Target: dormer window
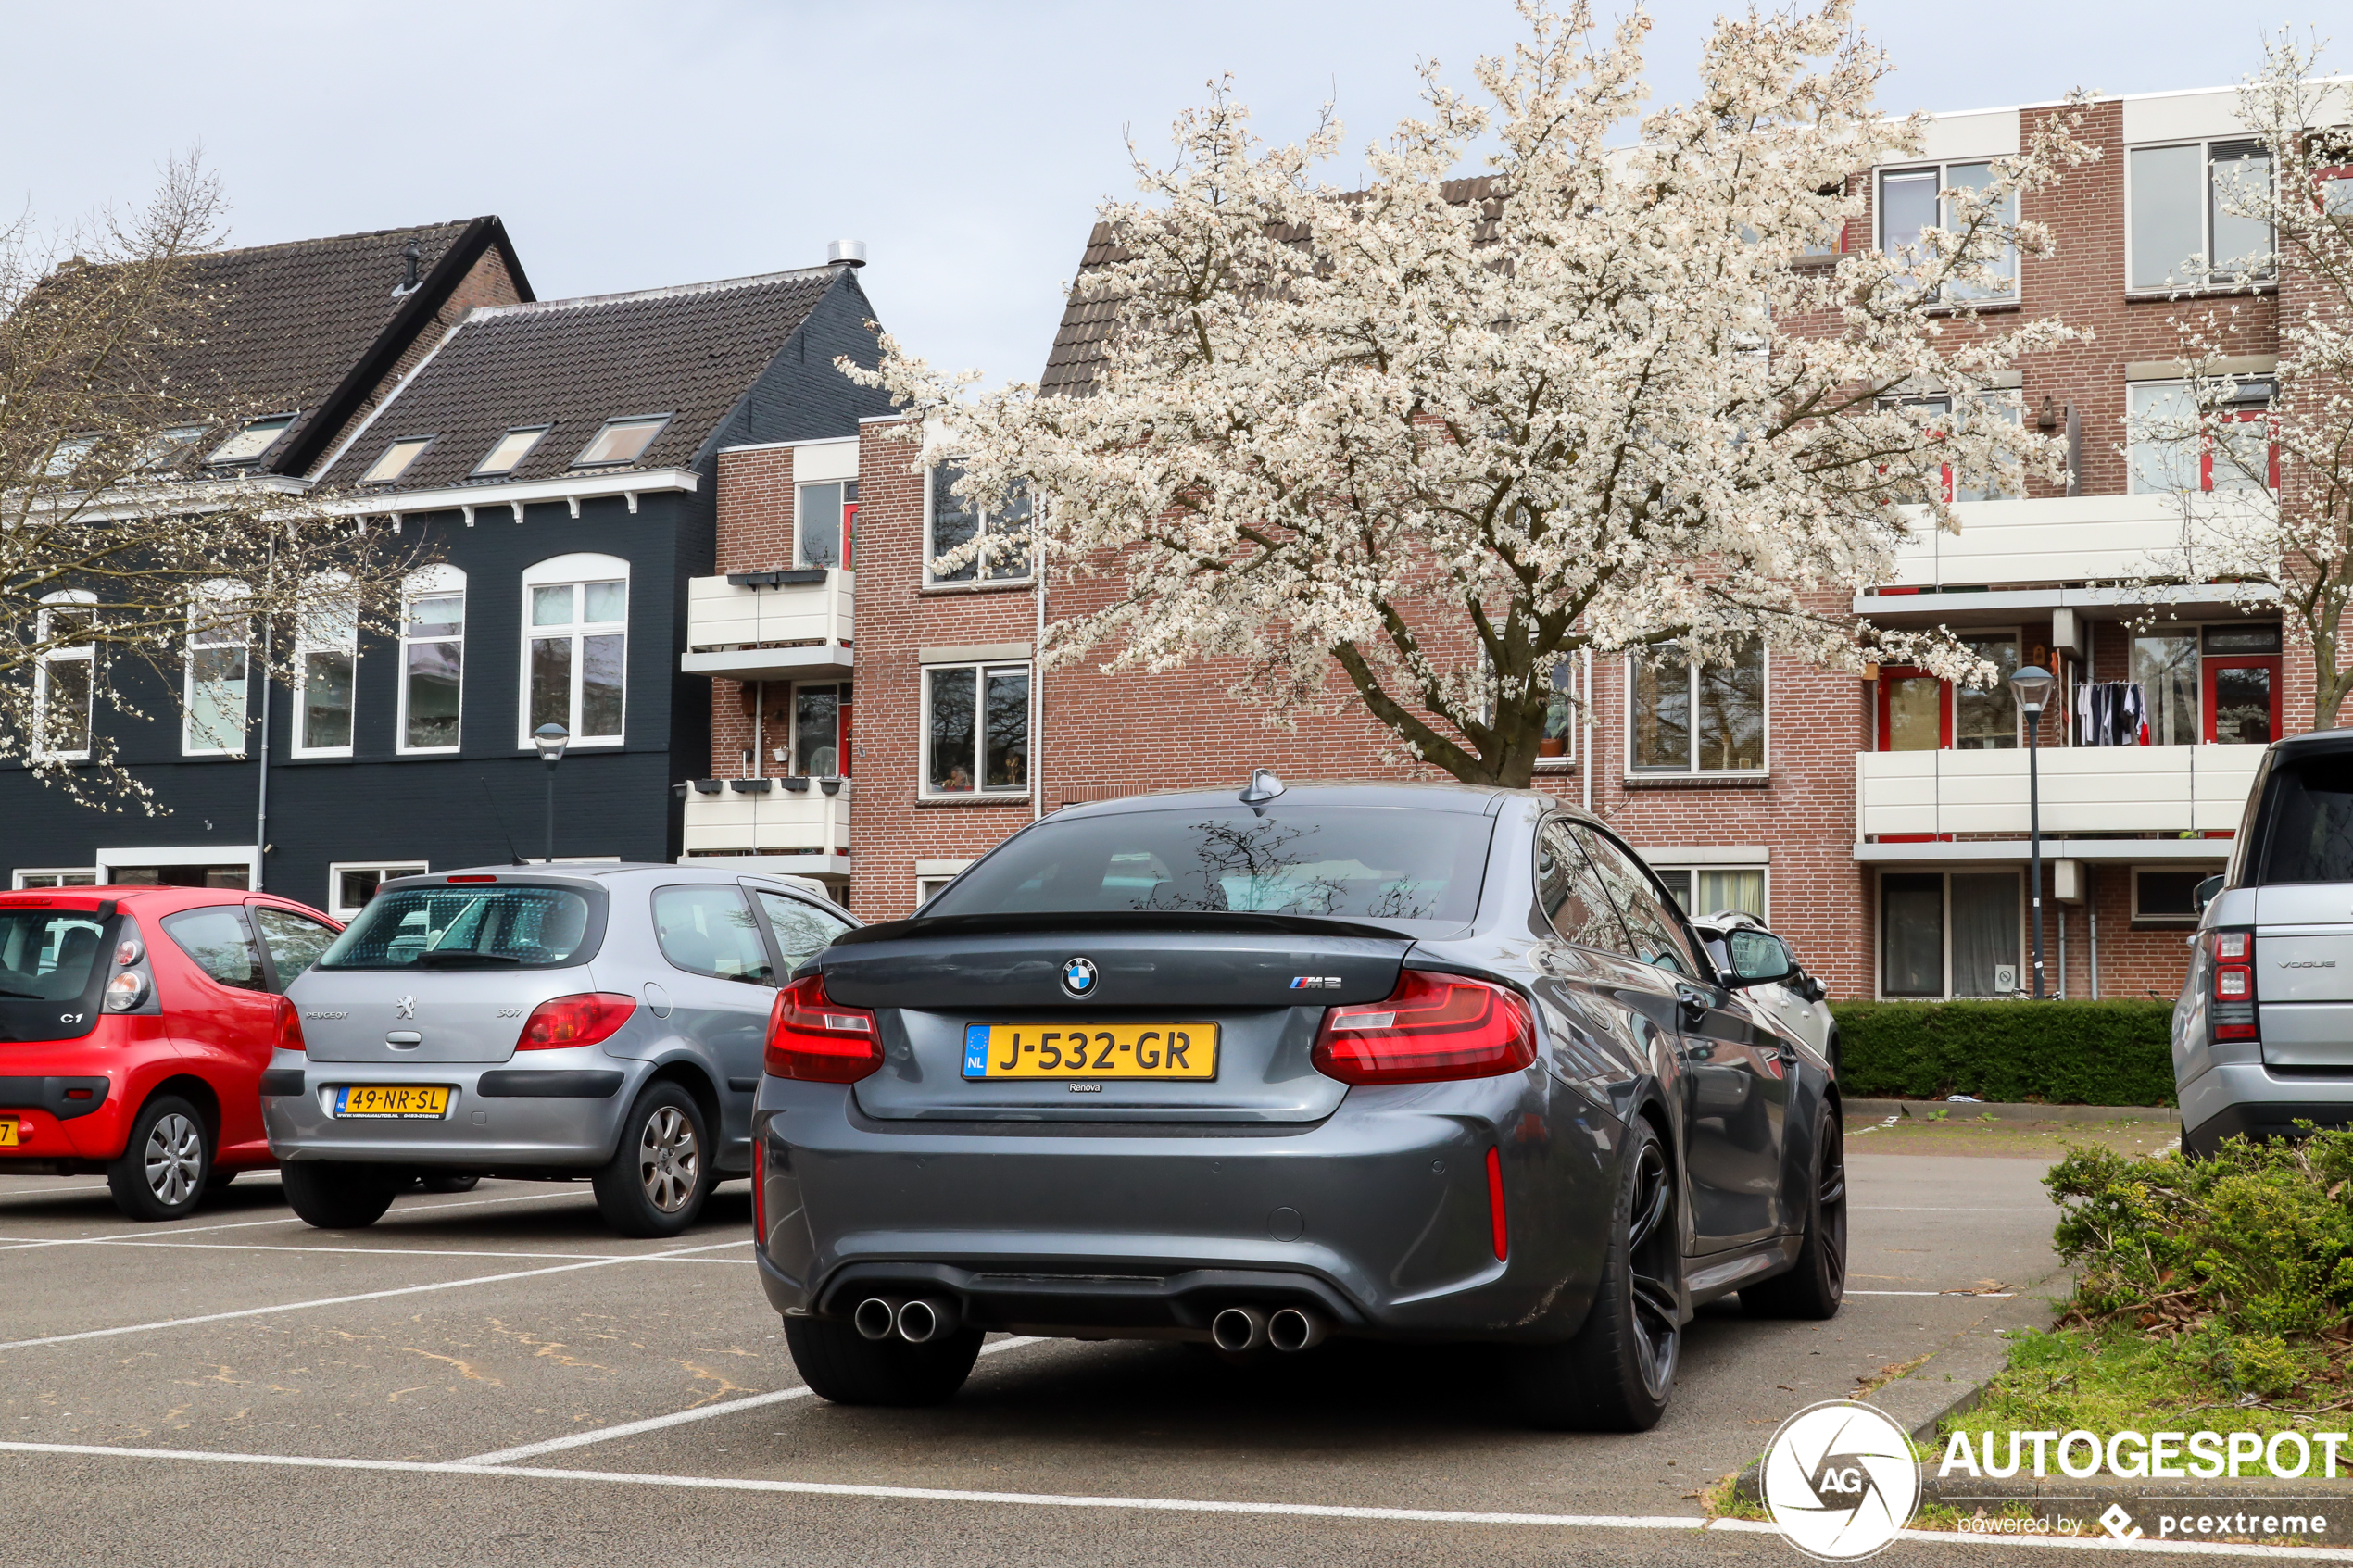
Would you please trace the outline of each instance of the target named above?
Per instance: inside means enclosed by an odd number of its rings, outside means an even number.
[[[290,413],[252,420],[215,449],[206,461],[212,465],[235,465],[254,462],[271,449],[294,421],[295,416]]]
[[[388,484],[399,481],[434,438],[431,436],[403,438],[395,441],[362,476],[362,484]]]
[[[515,470],[545,436],[552,427],[543,426],[512,428],[500,437],[472,473],[472,477],[504,475]]]
[[[609,420],[574,461],[573,467],[619,465],[635,462],[673,416],[665,414],[654,416]]]

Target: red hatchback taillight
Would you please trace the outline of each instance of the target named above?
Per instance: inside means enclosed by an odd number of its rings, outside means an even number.
[[[626,1022],[637,1006],[635,998],[625,994],[585,993],[551,998],[538,1005],[526,1021],[516,1044],[516,1050],[562,1048],[597,1044],[610,1037]]]
[[[298,1010],[285,997],[280,996],[277,999],[278,1010],[275,1044],[277,1049],[307,1053],[307,1044],[301,1026]]]
[[[2258,1040],[2259,1033],[2256,1010],[2257,997],[2254,972],[2255,935],[2251,931],[2216,931],[2209,934],[2211,960],[2209,1014],[2213,1040]]]
[[[875,1016],[871,1010],[834,1003],[826,995],[821,974],[812,974],[783,987],[774,1004],[764,1058],[765,1072],[774,1076],[812,1082],[854,1083],[880,1068],[882,1056]]]
[[[1327,1011],[1313,1052],[1313,1064],[1324,1074],[1352,1085],[1405,1084],[1494,1076],[1524,1069],[1536,1060],[1534,1023],[1523,997],[1501,986],[1455,975],[1404,970],[1390,998],[1379,1003],[1338,1007]]]

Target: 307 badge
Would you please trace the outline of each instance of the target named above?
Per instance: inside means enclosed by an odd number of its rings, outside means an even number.
[[[963,1073],[966,1079],[1214,1079],[1219,1029],[1214,1022],[1079,1025],[1026,1023],[966,1025]]]

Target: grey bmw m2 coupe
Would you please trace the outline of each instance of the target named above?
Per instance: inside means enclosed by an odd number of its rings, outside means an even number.
[[[1730,934],[1721,972],[1653,872],[1604,825],[1537,793],[1450,785],[1329,784],[1288,788],[1262,771],[1239,792],[1171,794],[1064,809],[1004,841],[911,919],[848,932],[804,964],[775,1001],[754,1119],[760,1274],[808,1385],[835,1402],[908,1405],[944,1400],[967,1378],[985,1333],[1196,1340],[1236,1354],[1302,1352],[1328,1337],[1505,1344],[1528,1417],[1544,1426],[1640,1430],[1657,1423],[1671,1396],[1681,1331],[1698,1305],[1736,1292],[1750,1313],[1827,1319],[1842,1302],[1846,1230],[1842,1132],[1830,1065],[1742,993],[1793,972],[1787,947],[1762,929]]]

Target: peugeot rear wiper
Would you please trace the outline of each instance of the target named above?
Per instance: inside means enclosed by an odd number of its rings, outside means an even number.
[[[418,967],[440,967],[463,963],[501,964],[521,964],[521,959],[508,955],[460,949],[443,951],[429,951],[419,956],[415,962]]]

